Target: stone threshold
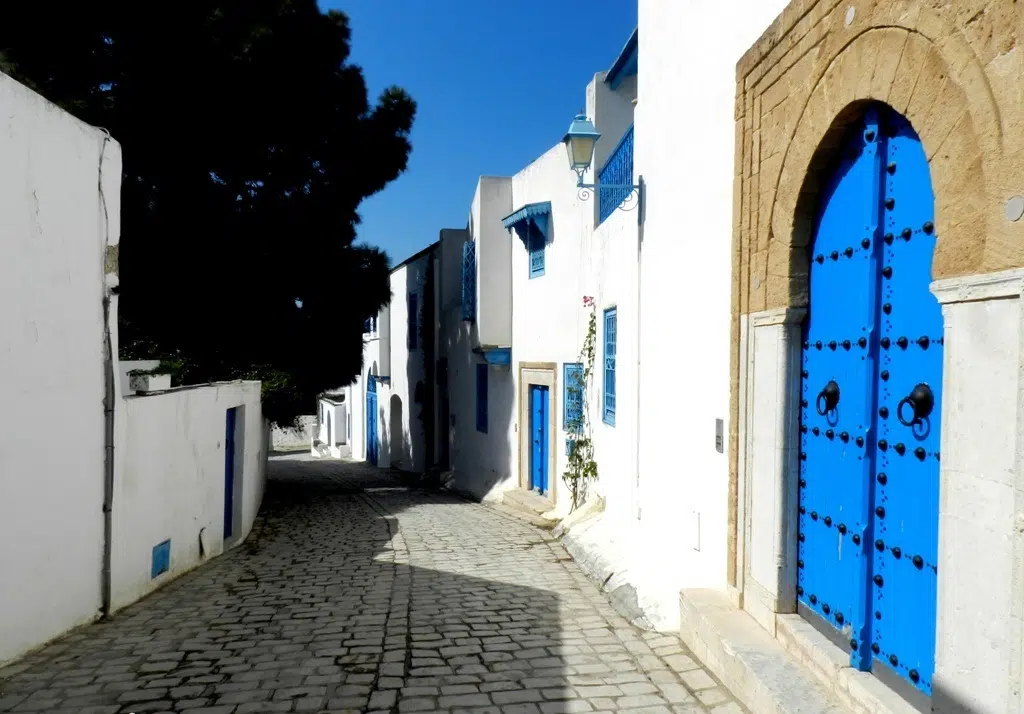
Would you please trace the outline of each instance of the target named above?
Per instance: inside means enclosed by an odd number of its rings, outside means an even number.
[[[681,639],[706,666],[753,714],[921,714],[917,709],[869,673],[856,670],[850,666],[848,653],[835,645],[799,615],[776,615],[776,638],[763,628],[746,612],[734,606],[725,592],[713,590],[683,590],[680,594]]]

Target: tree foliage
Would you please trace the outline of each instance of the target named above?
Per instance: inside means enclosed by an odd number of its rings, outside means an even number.
[[[158,5],[97,0],[70,2],[9,2],[0,13],[0,68],[88,123],[106,128],[123,146],[120,330],[122,356],[170,358],[189,383],[244,377],[264,378],[265,415],[282,423],[313,408],[315,395],[348,382],[361,369],[362,322],[390,299],[386,253],[354,243],[360,201],[382,189],[406,168],[416,104],[401,88],[388,88],[371,106],[361,69],[349,63],[350,28],[343,12],[321,13],[314,0],[198,0]]]

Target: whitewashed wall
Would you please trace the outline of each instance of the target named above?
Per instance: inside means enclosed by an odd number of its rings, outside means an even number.
[[[671,3],[658,0],[639,0],[640,69],[635,124],[635,172],[645,178],[646,200],[641,263],[639,504],[648,541],[672,544],[672,556],[664,565],[665,577],[674,579],[680,587],[724,587],[726,580],[728,454],[715,450],[716,419],[724,419],[724,432],[728,435],[732,211],[733,204],[735,64],[742,54],[786,5],[786,0],[738,0],[728,3]],[[707,28],[729,28],[711,33]]]
[[[291,450],[309,448],[311,439],[314,435],[317,422],[317,415],[304,415],[299,417],[295,424],[285,427],[275,424],[271,425],[271,436],[270,451],[276,451]]]
[[[112,531],[112,611],[124,607],[159,586],[245,539],[257,514],[263,496],[267,453],[258,382],[232,382],[199,387],[189,387],[140,396],[131,396],[121,399],[116,422],[115,467]],[[233,536],[227,544],[224,540],[226,410],[240,406],[236,424],[235,506]],[[170,570],[154,579],[151,575],[153,547],[170,538]],[[200,555],[200,533],[208,550]]]
[[[107,247],[119,244],[121,148],[100,131],[77,120],[18,83],[0,73],[0,103],[5,116],[0,138],[0,325],[4,345],[0,352],[1,396],[5,417],[0,435],[0,564],[0,664],[98,615],[100,607],[103,545],[104,453],[104,258]],[[53,421],[54,405],[60,405],[61,420]],[[109,322],[116,330],[116,303]]]
[[[508,347],[513,335],[511,306],[512,302],[512,275],[509,269],[512,249],[507,238],[507,233],[500,220],[513,211],[511,182],[509,178],[484,176],[479,179],[470,212],[470,238],[476,242],[477,280],[477,323],[476,328],[478,343],[474,346]]]
[[[366,460],[367,456],[366,444],[367,440],[366,387],[366,374],[386,376],[380,372],[382,338],[379,332],[373,335],[364,335],[362,369],[350,388],[351,444],[351,457],[356,460]],[[378,399],[378,408],[376,417],[378,421],[378,445],[380,444],[381,434],[386,425],[386,418],[381,414],[382,405],[386,405],[389,394],[386,384],[376,384]],[[384,449],[379,449],[378,465],[383,466],[388,464],[389,455]],[[390,314],[390,306],[382,310],[379,316],[378,331],[382,330],[385,323],[383,317],[385,313]],[[385,341],[390,344],[390,337]],[[387,358],[390,363],[390,355]]]
[[[416,335],[416,350],[409,351],[409,330],[408,297],[413,291],[417,296],[417,330],[421,331],[424,302],[434,297],[426,293],[425,283],[428,264],[434,253],[430,252],[397,268],[390,275],[392,294],[390,336],[391,351],[390,358],[391,368],[389,392],[385,400],[378,386],[380,405],[382,411],[381,452],[389,451],[391,467],[420,474],[426,467],[426,441],[424,425],[419,415],[424,406],[414,400],[417,383],[421,383],[423,390],[432,389],[433,382],[424,365],[423,334]]]

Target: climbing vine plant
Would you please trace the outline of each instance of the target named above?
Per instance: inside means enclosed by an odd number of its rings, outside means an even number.
[[[598,468],[594,456],[589,404],[590,386],[595,365],[597,322],[594,297],[585,296],[583,300],[584,306],[590,309],[587,330],[580,353],[579,360],[583,367],[582,372],[574,372],[575,377],[566,386],[567,391],[580,405],[578,418],[565,426],[568,433],[568,463],[562,478],[571,491],[572,511],[586,501],[588,485],[598,478]]]

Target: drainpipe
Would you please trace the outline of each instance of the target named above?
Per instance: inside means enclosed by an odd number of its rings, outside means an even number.
[[[102,617],[106,618],[110,614],[111,599],[112,531],[112,507],[114,487],[114,426],[115,404],[114,371],[114,359],[109,319],[111,299],[109,295],[103,299],[104,325],[104,380],[105,384],[104,407],[105,433],[103,518],[104,522],[104,539],[101,586],[101,607]]]
[[[98,170],[98,194],[103,212],[105,236],[104,245],[104,286],[105,294],[103,299],[104,385],[104,489],[103,506],[104,536],[101,581],[101,618],[107,618],[110,613],[112,595],[112,510],[114,489],[115,463],[114,459],[115,433],[114,422],[116,397],[114,375],[115,356],[111,331],[111,306],[118,289],[117,266],[118,253],[109,246],[109,215],[103,187],[103,162],[106,145],[111,139],[109,132],[101,128],[105,135],[100,151]]]

